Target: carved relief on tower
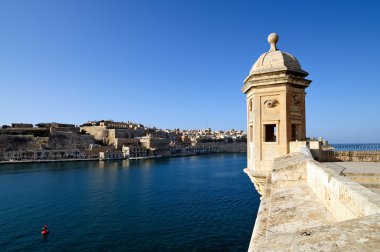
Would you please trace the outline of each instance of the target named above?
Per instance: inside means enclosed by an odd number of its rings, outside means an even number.
[[[280,116],[280,108],[281,106],[280,101],[280,97],[278,96],[264,96],[262,97],[261,98],[261,110],[262,120],[279,120]]]
[[[301,93],[292,93],[291,95],[290,93],[291,103],[291,122],[294,123],[302,123],[304,122],[305,114],[304,99],[304,95]]]
[[[302,117],[304,114],[304,97],[302,94],[298,93],[294,93],[290,95],[291,101],[291,115],[293,116],[297,116]]]
[[[275,99],[269,99],[264,101],[264,106],[265,104],[266,108],[273,108],[277,106],[278,105],[278,101]]]
[[[300,112],[300,108],[301,98],[299,94],[296,93],[291,95],[291,111],[294,112]]]
[[[292,123],[298,123],[302,122],[302,116],[300,115],[291,115],[290,120]]]
[[[254,106],[254,102],[253,97],[248,97],[247,100],[247,104],[248,118],[248,122],[253,122],[254,120],[254,113],[255,109]]]

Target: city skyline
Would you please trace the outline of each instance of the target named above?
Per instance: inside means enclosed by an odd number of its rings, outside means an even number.
[[[234,129],[246,131],[246,101],[240,90],[253,64],[260,55],[269,49],[266,39],[270,32],[279,33],[279,49],[292,54],[299,60],[303,69],[309,72],[309,78],[313,81],[307,91],[306,104],[306,124],[308,137],[323,137],[333,143],[371,143],[380,142],[380,119],[377,115],[380,106],[377,101],[379,87],[376,72],[378,65],[376,56],[380,54],[380,49],[374,45],[380,37],[379,25],[378,4],[357,3],[352,5],[324,1],[316,3],[294,2],[290,3],[274,2],[270,4],[248,1],[79,1],[20,1],[16,2],[4,1],[0,4],[0,20],[4,25],[0,38],[3,45],[0,49],[1,88],[0,97],[0,124],[54,122],[81,124],[91,120],[111,119],[115,121],[132,121],[161,128],[202,129],[209,128],[221,130]]]

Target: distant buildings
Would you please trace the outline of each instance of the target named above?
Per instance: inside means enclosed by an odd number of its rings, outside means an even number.
[[[233,130],[227,131],[213,131],[209,128],[204,130],[182,130],[178,129],[166,130],[148,127],[141,124],[130,122],[116,122],[109,120],[87,122],[80,126],[58,123],[38,123],[34,128],[32,124],[22,123],[14,123],[10,126],[4,125],[0,130],[0,161],[63,159],[95,159],[99,158],[103,160],[114,159],[160,157],[220,152],[246,152],[246,134],[242,131]]]

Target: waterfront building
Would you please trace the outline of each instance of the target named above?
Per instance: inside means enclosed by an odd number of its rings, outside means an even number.
[[[139,138],[141,145],[142,146],[149,150],[151,156],[161,155],[166,156],[170,156],[170,142],[171,142],[169,138],[156,138],[149,134],[148,136],[143,137]]]
[[[27,160],[29,161],[46,160],[79,159],[87,159],[96,157],[99,155],[89,155],[86,151],[82,150],[45,150],[24,150],[12,151],[0,152],[0,161],[23,161]]]
[[[124,158],[131,157],[137,157],[172,156],[219,152],[241,152],[246,149],[246,136],[245,132],[232,130],[228,131],[213,131],[209,128],[204,130],[184,130],[176,129],[172,130],[168,129],[164,130],[153,127],[153,128],[146,127],[140,124],[129,122],[121,122],[105,121],[103,120],[84,123],[80,128],[72,124],[52,123],[40,123],[33,127],[28,128],[22,127],[28,124],[19,124],[14,127],[5,126],[0,129],[0,161],[17,160],[33,160],[85,158],[98,158],[100,152],[104,152],[102,159],[114,158],[113,151],[115,150],[122,151],[123,146],[131,148],[127,151],[123,151]]]
[[[115,138],[114,147],[116,149],[121,150],[123,146],[131,146],[131,145],[135,146],[139,146],[140,144],[140,140],[137,138]]]
[[[123,159],[124,157],[123,158],[123,154],[122,152],[117,150],[115,150],[111,151],[99,152],[99,160],[110,160]]]
[[[140,158],[147,157],[148,155],[148,151],[145,147],[141,146],[137,146],[131,145],[129,146],[123,146],[122,149],[123,157],[127,159],[130,158]]]

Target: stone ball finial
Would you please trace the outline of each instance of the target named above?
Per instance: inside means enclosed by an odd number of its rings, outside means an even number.
[[[276,51],[278,50],[276,46],[277,43],[279,39],[279,36],[275,33],[271,33],[270,35],[269,33],[268,40],[268,41],[270,45],[270,51],[269,49],[270,53],[272,51]]]

